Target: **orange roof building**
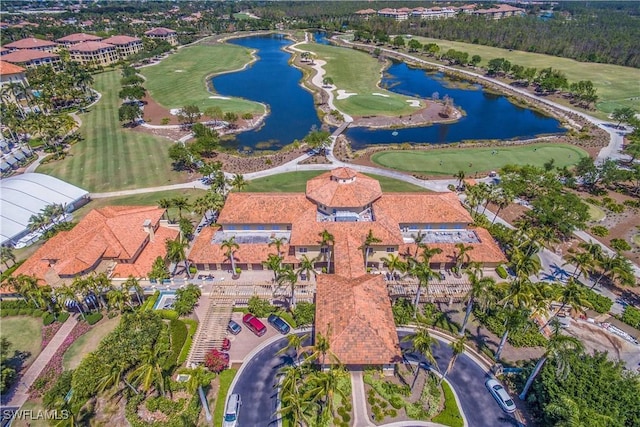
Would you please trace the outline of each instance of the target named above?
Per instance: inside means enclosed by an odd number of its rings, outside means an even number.
[[[71,59],[80,63],[95,66],[107,66],[116,62],[119,60],[119,56],[118,49],[113,45],[99,41],[87,41],[72,45],[69,48]]]
[[[2,56],[2,60],[8,62],[15,64],[18,64],[26,68],[30,69],[46,65],[50,65],[57,70],[62,63],[58,54],[47,51],[32,49],[24,49],[22,50],[17,50]]]
[[[14,276],[22,274],[33,276],[50,285],[57,285],[65,280],[84,275],[97,270],[113,270],[114,277],[146,277],[156,257],[166,255],[165,244],[166,239],[175,239],[179,231],[160,226],[160,220],[166,210],[151,206],[115,206],[93,210],[70,231],[64,231],[51,238],[14,272]]]
[[[102,40],[102,37],[90,34],[82,33],[75,33],[55,40],[57,42],[66,47],[69,47],[75,44],[83,42],[92,41],[98,41]]]
[[[57,48],[57,44],[51,41],[34,38],[32,37],[23,39],[4,45],[5,48],[12,50],[32,49],[45,51],[49,52],[53,52]]]
[[[116,46],[118,50],[120,57],[126,57],[132,55],[141,51],[143,47],[142,40],[136,37],[132,37],[124,35],[116,35],[103,40],[103,42]]]
[[[166,28],[162,27],[157,27],[143,33],[145,36],[151,39],[158,40],[166,41],[173,46],[178,44],[177,36],[177,32],[171,29]]]

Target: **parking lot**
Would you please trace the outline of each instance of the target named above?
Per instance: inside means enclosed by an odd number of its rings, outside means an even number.
[[[282,336],[273,326],[268,323],[266,318],[259,319],[267,326],[267,332],[262,337],[258,337],[245,326],[242,322],[243,313],[239,312],[234,312],[232,315],[232,319],[242,326],[242,331],[237,335],[228,334],[227,336],[231,342],[231,347],[229,351],[231,364],[238,364],[242,363],[247,355],[254,349],[258,347],[261,343],[274,336]]]

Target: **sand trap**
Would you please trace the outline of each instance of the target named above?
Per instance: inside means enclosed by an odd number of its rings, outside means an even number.
[[[349,98],[350,96],[357,95],[357,93],[350,93],[344,90],[338,90],[337,93],[338,94],[336,98],[339,100]]]
[[[406,100],[406,102],[410,103],[410,106],[413,107],[420,107],[420,101],[418,100]]]
[[[185,71],[183,70],[174,70],[174,72],[179,73],[181,73]]]
[[[170,109],[170,111],[169,111],[171,115],[178,115],[180,113],[181,109],[179,108],[175,109]]]
[[[218,99],[227,100],[231,99],[231,98],[223,96],[211,96],[208,98],[213,99]]]
[[[372,93],[372,95],[384,97],[389,97],[389,95],[380,93]]]

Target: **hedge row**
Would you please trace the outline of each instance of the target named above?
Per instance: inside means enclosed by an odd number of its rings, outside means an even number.
[[[154,311],[163,319],[168,320],[176,320],[179,318],[179,314],[177,311],[170,309],[158,309]]]
[[[192,344],[193,338],[196,332],[198,325],[198,321],[191,319],[184,319],[182,320],[188,327],[188,334],[177,361],[177,365],[182,365],[186,361]]]
[[[85,317],[87,322],[89,325],[93,325],[100,321],[103,317],[102,313],[98,312],[94,312],[89,314]]]
[[[463,427],[464,422],[452,391],[448,383],[443,382],[442,387],[444,394],[444,408],[438,415],[431,420],[435,423],[453,427]]]
[[[188,330],[186,325],[183,321],[175,319],[171,319],[169,323],[169,330],[171,342],[171,355],[166,363],[172,366],[176,366],[183,348],[188,336]]]
[[[0,276],[0,282],[4,281],[6,279],[11,276],[11,275],[19,266],[23,264],[26,260],[23,260],[13,265],[6,270],[1,273]]]
[[[501,279],[505,279],[508,277],[508,273],[504,266],[500,265],[495,270],[498,275]]]
[[[605,296],[601,295],[594,291],[590,289],[585,288],[583,291],[583,296],[592,306],[595,311],[601,314],[604,313],[608,313],[611,308],[614,302],[609,298]]]
[[[147,310],[151,310],[159,297],[160,293],[161,292],[157,291],[155,293],[144,301],[141,307],[141,311]]]

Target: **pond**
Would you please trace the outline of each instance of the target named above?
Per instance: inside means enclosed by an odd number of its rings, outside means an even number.
[[[564,132],[557,120],[513,104],[504,96],[488,92],[479,85],[453,80],[440,73],[432,73],[409,67],[403,63],[395,63],[385,72],[381,85],[397,93],[424,98],[431,98],[436,92],[441,99],[446,95],[453,99],[455,105],[465,110],[465,116],[455,123],[400,129],[381,129],[349,128],[345,133],[356,149],[367,145],[389,143],[444,143],[484,139],[526,139],[537,135]],[[267,104],[270,112],[262,126],[256,130],[242,133],[228,143],[242,150],[253,149],[278,149],[306,136],[313,127],[320,127],[321,124],[314,106],[312,94],[300,86],[302,72],[289,64],[290,54],[281,49],[292,43],[281,35],[268,35],[233,39],[230,43],[257,50],[258,60],[244,70],[214,77],[212,81],[215,90],[223,96],[237,96]],[[328,43],[323,33],[317,33],[313,36],[318,43]]]

